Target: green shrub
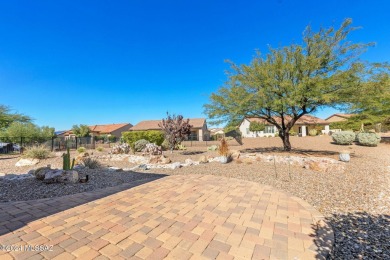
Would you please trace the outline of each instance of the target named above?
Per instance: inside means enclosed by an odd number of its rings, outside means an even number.
[[[47,147],[43,145],[38,145],[40,146],[35,146],[27,147],[24,151],[24,157],[28,158],[39,159],[44,159],[48,158],[51,152],[50,151]]]
[[[146,137],[144,139],[148,140],[150,143],[154,143],[159,146],[161,146],[161,145],[165,138],[164,139],[164,135],[162,131],[154,130],[152,131],[146,131]]]
[[[169,150],[169,144],[168,140],[165,139],[161,145],[161,146],[164,151]]]
[[[105,149],[104,148],[100,146],[95,149],[100,152],[101,152]]]
[[[294,130],[290,130],[289,133],[290,136],[296,136],[297,134]]]
[[[134,149],[136,152],[140,152],[145,148],[146,144],[147,144],[151,143],[149,141],[144,139],[139,139],[141,140],[136,141],[134,145]]]
[[[355,133],[351,131],[341,131],[339,132],[335,132],[332,136],[333,141],[337,144],[345,145],[349,145],[352,144],[355,139]]]
[[[212,145],[206,148],[208,149],[206,150],[211,151],[215,151],[219,148],[218,147],[217,145]]]
[[[256,122],[251,122],[249,128],[250,131],[253,132],[264,131],[265,129],[265,125],[264,123]]]
[[[82,161],[83,166],[87,167],[91,169],[94,169],[101,168],[101,165],[99,161],[95,159],[89,158],[91,157],[85,157],[87,158],[83,158]]]
[[[359,133],[357,136],[358,143],[361,145],[368,146],[377,146],[380,141],[381,137],[375,133]]]
[[[162,131],[155,130],[151,130],[149,131],[131,131],[122,133],[122,136],[123,140],[131,146],[132,146],[136,143],[135,142],[139,140],[144,139],[150,142],[150,143],[154,143],[160,147],[164,140],[164,136],[162,132]]]
[[[112,135],[108,136],[108,141],[111,143],[115,143],[117,141],[117,137]]]
[[[82,153],[86,152],[86,148],[84,147],[79,147],[77,150],[78,153]]]
[[[310,129],[309,132],[309,136],[316,136],[318,132],[317,131],[316,129]]]
[[[186,150],[188,149],[184,146],[186,145],[179,144],[177,147],[178,150]]]

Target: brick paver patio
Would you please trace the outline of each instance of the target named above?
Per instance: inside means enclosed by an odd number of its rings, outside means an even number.
[[[57,198],[23,202],[0,203],[0,246],[0,259],[147,259],[319,259],[327,257],[332,252],[333,232],[323,221],[320,213],[302,200],[266,186],[251,182],[214,176],[190,175],[179,175],[151,180],[147,183],[130,184],[100,191]],[[34,246],[43,245],[49,246],[36,251],[30,251],[26,245]],[[3,245],[14,246],[12,251]]]

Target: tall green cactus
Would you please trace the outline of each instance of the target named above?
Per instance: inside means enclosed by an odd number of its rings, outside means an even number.
[[[67,153],[65,154],[64,152],[63,157],[63,170],[72,170],[74,166],[75,161],[74,157],[71,164],[70,155],[69,148],[67,148]]]

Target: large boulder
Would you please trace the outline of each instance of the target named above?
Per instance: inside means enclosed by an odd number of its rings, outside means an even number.
[[[36,179],[41,180],[41,181],[45,179],[45,175],[50,171],[51,171],[50,167],[41,167],[35,170],[33,170],[32,174],[34,175]]]
[[[181,163],[179,162],[175,162],[170,164],[167,166],[171,169],[177,169],[182,167]]]
[[[126,143],[121,143],[123,144],[118,144],[113,146],[110,153],[113,154],[128,154],[130,151],[130,145]]]
[[[161,146],[159,146],[153,143],[148,143],[150,144],[146,144],[144,149],[142,150],[142,154],[145,155],[160,155],[162,154],[162,150]]]
[[[39,159],[20,159],[15,165],[16,167],[31,166],[35,165],[39,163]]]
[[[55,183],[78,183],[79,181],[79,175],[77,171],[73,170],[65,171],[66,170],[57,169],[53,169],[46,173],[43,182],[48,184]]]
[[[171,160],[167,157],[166,157],[163,155],[159,156],[154,156],[150,157],[149,162],[149,164],[167,164],[171,163]]]

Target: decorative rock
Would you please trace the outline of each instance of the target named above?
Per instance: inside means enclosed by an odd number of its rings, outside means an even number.
[[[17,167],[30,166],[35,165],[39,163],[39,160],[37,159],[21,159],[14,165]]]
[[[341,151],[339,155],[339,157],[340,161],[347,162],[351,161],[350,160],[350,152],[348,151]]]
[[[43,182],[48,184],[55,183],[75,183],[79,182],[79,175],[77,171],[73,170],[71,170],[67,171],[58,169],[54,169],[46,173],[45,177],[43,181]]]
[[[168,164],[172,161],[171,160],[163,155],[159,156],[152,156],[149,160],[149,164]]]
[[[153,143],[148,143],[150,144],[146,144],[144,149],[142,150],[142,154],[145,155],[147,154],[152,155],[160,155],[162,154],[162,150],[161,146],[157,146],[157,145]]]
[[[220,156],[219,159],[220,163],[224,164],[228,163],[228,157],[226,156]]]
[[[193,161],[193,160],[189,158],[187,159],[186,159],[184,164],[181,165],[186,167],[187,166],[198,165],[201,163],[197,161]]]
[[[160,163],[163,164],[167,164],[171,163],[171,160],[168,158],[164,156],[161,156],[160,159]]]
[[[41,181],[45,179],[46,172],[47,174],[51,169],[48,167],[41,167],[39,168],[34,171],[33,170],[33,175],[34,175],[36,179],[41,180]]]
[[[229,151],[231,152],[231,158],[234,160],[239,159],[240,155],[240,151],[238,150],[233,150]]]
[[[204,155],[199,158],[199,163],[204,164],[204,163],[208,163],[209,161],[206,156],[205,157]]]
[[[181,162],[175,162],[170,164],[169,163],[169,168],[172,169],[177,169],[182,167],[183,166],[179,163]]]
[[[114,146],[113,147],[110,152],[112,154],[128,154],[130,152],[130,148],[129,144],[125,143],[121,143],[123,144],[119,144]]]
[[[327,172],[342,172],[345,170],[344,165],[342,162],[330,158],[322,157],[307,157],[291,156],[265,155],[258,153],[257,154],[253,154],[241,156],[240,158],[244,162],[248,162],[258,160],[270,163],[277,163],[288,164],[316,171]]]

